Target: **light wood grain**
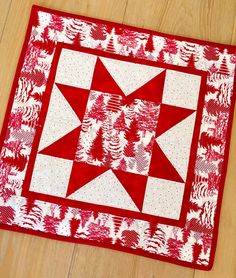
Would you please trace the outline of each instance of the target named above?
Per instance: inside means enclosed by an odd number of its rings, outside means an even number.
[[[73,253],[73,244],[51,240],[46,240],[43,238],[30,236],[12,232],[0,231],[0,277],[4,278],[33,277],[47,278],[52,277],[63,278],[68,276]]]
[[[114,278],[118,277],[127,278],[173,278],[177,277],[184,278],[219,278],[223,277],[230,278],[236,278],[236,204],[234,200],[236,195],[236,176],[235,169],[236,147],[236,118],[234,123],[228,170],[222,207],[219,236],[215,263],[212,272],[203,272],[129,254],[83,245],[77,245],[4,231],[0,231],[0,277],[13,278],[45,278],[63,277],[80,278]],[[14,0],[10,1],[0,0],[0,39],[0,61],[1,65],[0,84],[0,126],[2,122],[16,66],[22,45],[32,3],[56,9],[128,24],[174,34],[219,42],[236,44],[236,0],[230,0],[144,0],[89,0],[66,0]]]
[[[11,0],[1,0],[0,3],[0,40],[1,42],[2,35],[4,28],[6,20],[10,6],[11,2]]]

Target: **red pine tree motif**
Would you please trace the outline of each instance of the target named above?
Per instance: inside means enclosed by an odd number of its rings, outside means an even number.
[[[141,43],[140,46],[137,51],[135,57],[142,59],[145,59],[147,57],[145,53],[145,49],[143,43]]]
[[[38,13],[34,13],[34,14],[32,18],[32,24],[34,27],[38,27],[39,23],[39,18]]]
[[[89,232],[88,238],[91,240],[93,240],[101,242],[105,242],[109,241],[110,228],[103,225],[100,224],[102,223],[90,223],[88,226],[88,234]]]
[[[118,169],[122,171],[126,171],[127,169],[127,164],[124,158],[122,158],[119,164]]]
[[[137,33],[136,33],[132,31],[127,29],[123,29],[121,33],[118,37],[118,43],[122,45],[127,46],[132,48],[136,48],[137,44]]]
[[[17,111],[11,113],[10,116],[9,121],[9,125],[11,128],[12,126],[14,130],[20,130],[21,128],[22,121],[23,115],[22,111],[21,110],[17,110]]]
[[[147,237],[148,243],[148,249],[152,249],[156,251],[158,247],[159,248],[162,247],[165,243],[165,232],[157,225],[150,223],[150,227],[145,230],[145,236]]]
[[[195,63],[197,60],[194,55],[195,54],[191,54],[189,57],[187,64],[187,66],[191,68],[195,68]]]
[[[91,37],[95,40],[105,40],[106,38],[106,29],[104,25],[102,24],[98,24],[94,26],[93,26],[91,30]]]
[[[145,47],[145,51],[152,52],[155,50],[153,41],[153,37],[154,36],[150,35],[149,36],[146,43]]]
[[[13,196],[11,195],[16,195],[15,189],[9,188],[7,188],[3,187],[0,191],[0,195],[4,202],[6,202]],[[2,182],[2,178],[1,176],[1,180]]]
[[[192,247],[193,249],[193,262],[196,263],[197,263],[199,257],[201,253],[202,247],[202,245],[197,243],[194,243]]]
[[[207,150],[212,148],[212,146],[218,146],[223,142],[219,139],[215,138],[215,137],[210,135],[206,132],[202,132],[200,139],[200,146],[201,146],[206,149],[207,149]]]
[[[122,218],[117,216],[113,216],[113,221],[114,229],[114,233],[117,234],[118,233],[122,223],[123,219]]]
[[[133,120],[130,124],[129,128],[126,128],[125,134],[125,138],[128,142],[132,141],[133,142],[138,142],[140,139],[140,135],[138,133],[138,124],[136,119],[133,119]]]
[[[57,232],[58,225],[60,224],[60,219],[56,218],[55,217],[50,215],[46,215],[43,220],[43,224],[44,228],[45,231],[51,233],[56,234]]]
[[[43,51],[47,54],[50,55],[54,52],[55,46],[55,42],[51,40],[47,39],[43,41],[41,41],[37,40],[31,43],[33,44],[33,45]]]
[[[157,59],[157,61],[161,63],[165,63],[166,62],[165,59],[165,53],[163,49],[159,52],[159,55]]]
[[[130,141],[129,140],[124,149],[124,155],[127,157],[135,157],[135,146],[134,142]],[[129,167],[132,168],[134,167]]]
[[[62,32],[64,28],[64,26],[63,19],[60,17],[56,15],[52,14],[51,17],[51,19],[49,25],[50,28],[56,30],[54,31]]]
[[[46,26],[43,32],[42,32],[41,36],[44,42],[45,41],[50,40],[49,31],[49,26]]]
[[[168,38],[165,38],[165,44],[163,50],[170,54],[177,54],[178,50],[177,44],[176,41]]]
[[[203,242],[203,246],[202,244],[203,248],[203,252],[206,254],[208,250],[211,246],[212,242],[212,235],[209,233],[203,233],[201,237],[201,238]]]
[[[5,164],[6,163],[11,166],[16,168],[19,171],[23,171],[25,168],[27,161],[27,156],[24,155],[19,153],[20,154],[18,154],[14,157],[11,156],[3,157],[2,160]]]
[[[14,220],[15,216],[15,212],[13,208],[9,206],[0,206],[0,219],[1,223],[6,224],[12,224],[12,223]]]
[[[107,168],[110,168],[112,165],[113,159],[110,151],[108,150],[106,150],[105,155],[103,162],[103,166]]]
[[[88,114],[87,111],[84,115],[83,121],[82,123],[81,130],[84,132],[88,132],[88,131],[92,125],[91,120],[91,119]]]
[[[151,138],[149,143],[148,144],[145,148],[145,151],[149,153],[151,155],[152,154],[153,146],[155,141],[155,137],[153,135],[152,138]]]
[[[188,63],[191,55],[194,55],[194,62],[196,62],[200,59],[199,58],[197,54],[196,47],[194,44],[190,43],[185,43],[181,49],[180,50],[180,57],[184,62]]]
[[[92,212],[91,211],[81,210],[80,209],[79,215],[80,213],[81,223],[81,227],[84,228],[86,224],[92,215]]]
[[[149,235],[151,239],[154,235],[156,231],[157,227],[157,225],[155,223],[151,222],[149,222],[149,228],[144,232],[147,232]]]
[[[107,104],[107,110],[113,112],[118,113],[116,112],[120,111],[121,107],[121,98],[117,95],[112,94],[110,99],[109,100]]]
[[[102,161],[104,157],[105,153],[104,154],[103,139],[103,132],[101,127],[98,131],[96,136],[89,151],[89,153],[92,157],[94,159],[98,159],[96,160]]]
[[[120,131],[118,132],[124,131],[126,130],[126,126],[125,117],[124,111],[122,111],[118,118],[116,120],[113,127],[114,127],[115,130]]]
[[[189,229],[188,225],[186,226],[182,229],[182,235],[184,245],[186,243],[187,243],[188,240],[191,234],[191,229]]]
[[[206,109],[209,114],[212,115],[216,116],[222,113],[226,113],[226,115],[229,111],[229,108],[221,104],[217,101],[213,99],[210,99],[206,104]]]
[[[135,157],[136,164],[136,168],[139,173],[145,172],[147,169],[148,165],[148,161],[144,145],[142,143],[138,145],[137,150]]]
[[[125,137],[128,142],[127,143],[124,149],[124,152],[125,156],[130,157],[135,157],[135,147],[134,143],[139,141],[140,139],[140,135],[138,133],[138,125],[136,119],[134,119],[131,123],[129,128],[126,129],[125,133]]]
[[[147,131],[152,132],[155,130],[159,113],[159,107],[156,105],[154,103],[145,101],[141,103],[137,117],[138,122],[139,130],[143,132],[143,136],[145,136]]]
[[[122,239],[124,246],[131,248],[133,248],[137,246],[139,241],[139,236],[137,232],[133,230],[124,230],[122,233]]]
[[[84,36],[80,33],[82,32],[78,32],[73,39],[73,43],[77,45],[81,45],[82,40],[83,42]]]
[[[65,35],[69,40],[74,41],[75,38],[78,33],[82,32],[83,28],[83,24],[81,23],[82,22],[76,19],[72,19],[68,25],[66,27],[65,31]],[[90,24],[87,22],[88,25],[92,25]]]
[[[116,51],[114,45],[114,40],[112,36],[109,41],[107,46],[106,51],[113,53],[117,52]]]
[[[126,118],[130,120],[133,120],[136,115],[136,112],[134,110],[134,104],[130,104],[132,105],[129,105],[128,110],[126,114]]]
[[[41,222],[42,218],[42,209],[33,201],[29,199],[28,198],[26,204],[21,207],[20,210],[22,212],[23,218],[23,223],[24,227],[29,227],[33,228],[34,227],[39,223]]]
[[[228,76],[230,74],[229,71],[227,64],[226,58],[225,55],[221,63],[219,71],[220,74]]]
[[[107,117],[104,123],[103,122],[103,126],[102,129],[103,127],[104,137],[107,142],[109,142],[111,140],[113,128],[112,117]]]
[[[212,47],[207,45],[207,46],[204,47],[203,55],[205,58],[206,59],[210,61],[218,61],[219,59],[219,49],[215,47]]]
[[[120,139],[117,133],[112,136],[110,141],[109,142],[109,146],[108,150],[110,153],[113,160],[117,160],[121,158],[122,152],[120,144]]]
[[[66,214],[68,211],[68,207],[64,206],[59,206],[60,211],[59,216],[61,221],[62,220],[64,219]]]
[[[128,56],[134,58],[135,58],[134,52],[132,50],[130,51]]]
[[[178,259],[180,256],[181,249],[183,245],[183,242],[179,240],[173,238],[169,238],[168,241],[168,252],[170,257]]]
[[[96,122],[100,121],[104,121],[106,118],[105,107],[104,98],[103,94],[100,94],[96,99],[94,104],[88,114],[88,116],[96,120]]]
[[[71,237],[75,237],[75,236],[80,224],[80,219],[72,218],[69,223],[70,223],[70,229]]]

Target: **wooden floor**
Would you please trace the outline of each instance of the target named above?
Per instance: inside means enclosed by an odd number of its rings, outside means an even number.
[[[196,271],[182,267],[116,251],[107,250],[100,248],[61,242],[12,232],[0,231],[0,278],[55,278],[73,277],[78,278],[157,278],[211,278],[236,278],[236,134],[236,112],[231,144],[230,158],[223,200],[218,243],[214,267],[211,272]],[[89,0],[4,0],[0,0],[0,126],[2,123],[14,73],[24,37],[32,3],[65,11],[118,22],[168,33],[228,44],[236,44],[236,0]]]

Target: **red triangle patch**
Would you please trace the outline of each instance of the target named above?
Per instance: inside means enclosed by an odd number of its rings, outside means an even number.
[[[79,135],[80,133],[81,127],[78,127],[73,130],[58,140],[42,150],[38,153],[41,154],[48,155],[61,158],[72,160],[74,160],[78,142]]]
[[[143,175],[116,170],[113,170],[114,173],[123,186],[130,196],[140,211],[142,210],[143,203],[147,180],[148,177]]]
[[[131,94],[126,97],[126,101],[127,103],[131,103],[134,99],[140,99],[150,101],[157,103],[160,103],[162,100],[163,92],[165,81],[166,72],[165,70],[159,74],[146,83]]]
[[[170,180],[178,182],[184,182],[182,178],[168,159],[157,143],[155,141],[153,148],[152,155],[149,172],[148,176],[164,179]]]
[[[186,118],[194,112],[196,112],[193,110],[179,107],[163,104],[161,104],[160,113],[156,129],[156,137],[160,136],[163,133]]]
[[[87,103],[89,96],[90,90],[88,90],[80,88],[70,86],[56,83],[56,84],[58,88],[61,92],[74,111],[82,123],[84,115],[86,109]]]
[[[93,78],[91,86],[91,90],[93,90],[108,93],[117,94],[122,96],[125,97],[124,93],[123,92],[115,81],[102,62],[99,58],[98,58],[95,66]]]
[[[78,162],[74,161],[69,182],[66,197],[67,197],[72,194],[80,188],[82,187],[89,182],[108,170],[108,169],[104,167],[100,167],[85,163],[81,162]]]

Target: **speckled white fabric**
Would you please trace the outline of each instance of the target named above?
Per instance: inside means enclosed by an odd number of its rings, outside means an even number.
[[[165,217],[171,219],[179,219],[182,204],[184,189],[184,184],[172,181],[166,180],[150,177],[149,176],[146,189],[144,202],[142,212],[145,213],[161,217]]]
[[[43,149],[59,139],[71,131],[82,124],[76,114],[69,104],[56,85],[54,85],[50,100],[50,101],[42,135],[40,141],[39,147],[39,151]]]
[[[135,211],[139,211],[138,209],[127,192],[111,170],[109,170],[97,177],[79,189],[67,198],[71,199],[95,204],[113,207],[129,210]]]
[[[191,147],[193,132],[195,123],[196,113],[194,113],[179,123],[168,130],[156,139],[157,142],[167,157],[174,166],[182,178],[186,180],[187,171],[188,167],[190,151]]]
[[[45,155],[38,154],[35,163],[31,182],[30,187],[30,191],[45,194],[61,197],[65,197],[67,192],[68,182],[70,175],[72,167],[73,161]]]
[[[56,82],[85,89],[90,89],[91,85],[94,68],[97,58],[97,56],[90,54],[85,53],[66,49],[63,49],[59,60],[55,81]]]
[[[165,69],[161,68],[155,67],[139,64],[128,62],[117,60],[101,57],[101,60],[113,78],[122,90],[126,96],[130,94],[142,86],[157,75],[161,73]]]
[[[198,100],[200,87],[201,77],[201,76],[190,74],[180,72],[171,70],[167,70],[164,88],[163,97],[163,103],[166,104],[182,107],[192,109],[197,109]]]

